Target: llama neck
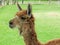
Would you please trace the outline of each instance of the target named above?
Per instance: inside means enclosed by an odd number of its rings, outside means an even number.
[[[41,45],[38,41],[37,37],[35,32],[31,33],[32,32],[29,32],[22,37],[24,37],[24,41],[26,45]]]
[[[23,24],[23,30],[26,30],[24,31],[23,31],[23,35],[24,41],[26,45],[41,45],[38,41],[36,33],[34,27],[34,21],[32,24],[30,21],[30,24],[26,23],[27,24]]]

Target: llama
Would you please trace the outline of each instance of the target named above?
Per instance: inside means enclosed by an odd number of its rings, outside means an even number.
[[[48,43],[42,44],[42,43],[38,41],[37,36],[35,30],[35,26],[34,28],[35,25],[34,20],[35,20],[32,13],[32,7],[29,3],[28,6],[27,10],[23,10],[19,5],[17,2],[17,4],[19,10],[16,14],[16,15],[13,19],[9,21],[9,27],[11,28],[18,27],[18,28],[20,35],[22,35],[24,39],[25,44],[28,45],[60,45],[60,39],[55,40],[47,42]]]

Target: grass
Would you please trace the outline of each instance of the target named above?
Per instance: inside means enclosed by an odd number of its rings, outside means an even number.
[[[51,6],[47,5],[32,5],[33,7],[33,13],[35,17],[35,27],[37,34],[38,40],[39,40],[44,43],[51,39],[60,38],[60,12],[59,14],[60,10],[60,6],[58,5],[49,5]],[[5,6],[1,8],[0,9],[0,45],[24,45],[24,42],[22,36],[20,36],[18,32],[19,32],[18,29],[14,28],[16,29],[10,29],[9,26],[9,20],[14,17],[14,16],[18,10],[16,6],[17,5],[8,5],[10,6]],[[26,9],[26,5],[20,5],[24,8],[22,9]],[[51,14],[51,12],[52,12],[52,13]],[[53,13],[54,12],[56,13]]]

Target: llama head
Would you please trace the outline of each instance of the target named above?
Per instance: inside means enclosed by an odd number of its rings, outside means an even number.
[[[27,22],[28,24],[30,20],[31,21],[33,18],[32,13],[32,9],[30,4],[28,4],[28,6],[27,10],[23,10],[19,5],[17,2],[17,5],[19,10],[16,14],[14,18],[9,21],[9,27],[11,28],[18,27],[18,30],[19,28],[21,33],[22,31],[21,27],[22,29],[22,27],[26,26]],[[23,25],[24,25],[25,26],[23,26]]]

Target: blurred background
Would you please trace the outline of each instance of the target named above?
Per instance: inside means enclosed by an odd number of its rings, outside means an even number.
[[[27,9],[27,4],[30,3],[32,4],[32,12],[35,18],[35,28],[37,35],[39,41],[43,43],[45,43],[50,40],[60,38],[60,0],[0,0],[0,45],[24,45],[25,44],[23,39],[21,35],[20,36],[19,32],[17,28],[13,29],[9,28],[9,21],[15,16],[18,11],[18,9],[16,3],[18,2],[22,8],[23,9]]]
[[[0,5],[5,5],[16,4],[16,2],[19,2],[21,4],[26,4],[30,2],[30,3],[35,4],[51,4],[55,3],[56,4],[60,4],[60,0],[0,0]]]

